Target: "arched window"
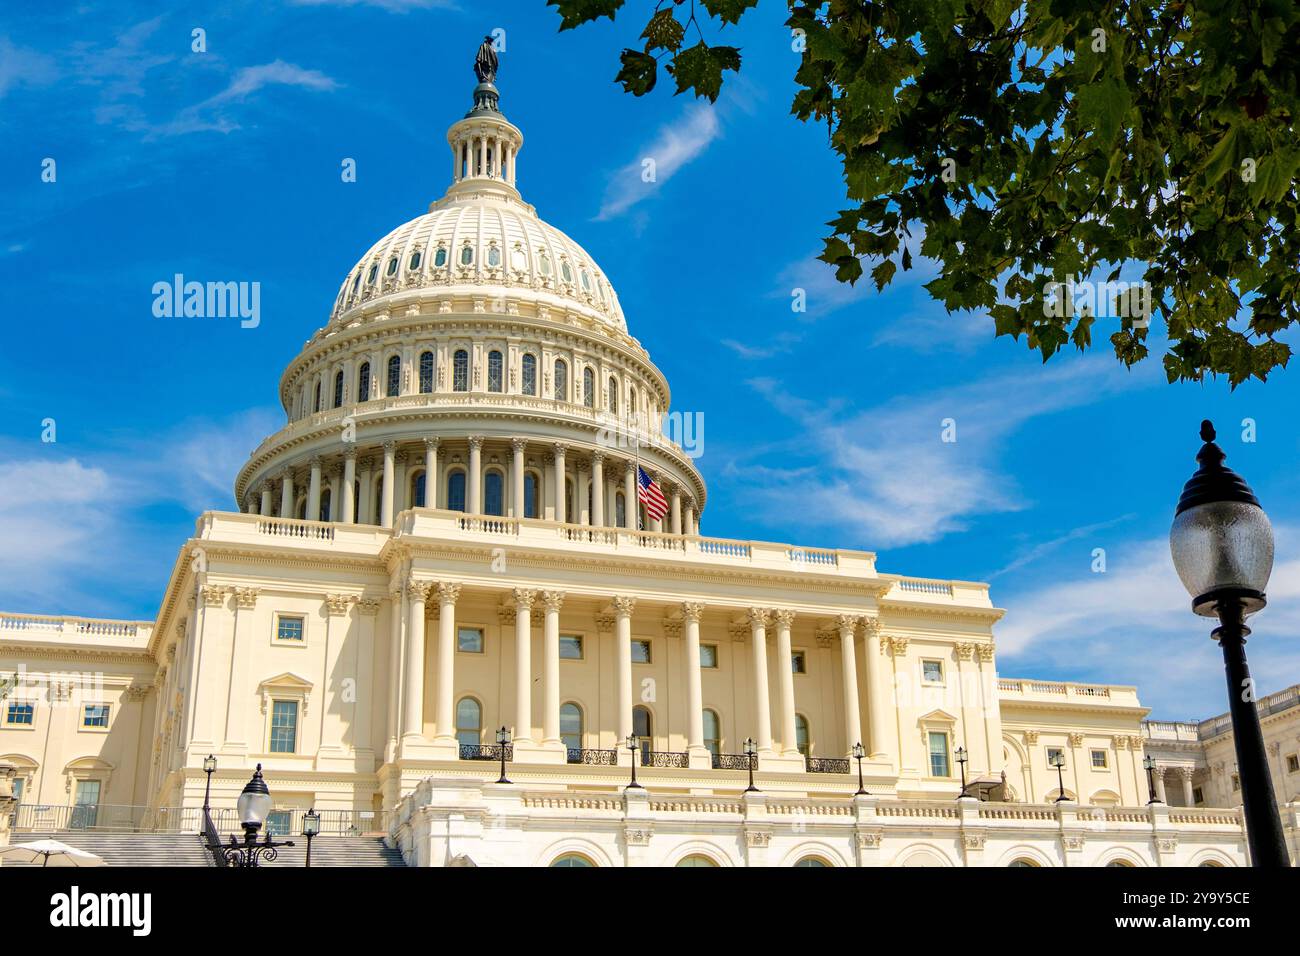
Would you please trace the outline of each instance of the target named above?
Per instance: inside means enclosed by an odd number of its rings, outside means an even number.
[[[317,413],[321,411],[321,381],[318,379],[315,384],[313,410]]]
[[[487,472],[484,478],[484,513],[489,515],[504,516],[504,478],[502,473],[496,470]]]
[[[581,760],[581,754],[573,752],[582,750],[583,726],[583,716],[581,708],[575,703],[570,702],[563,705],[560,710],[560,727],[561,737],[569,754],[569,760]]]
[[[522,384],[521,389],[523,394],[533,396],[537,395],[537,382],[536,378],[537,364],[536,357],[530,353],[525,353],[522,358]]]
[[[542,252],[539,258],[539,270],[542,276],[547,277],[551,276],[552,270],[551,261],[546,253]]]
[[[585,269],[580,271],[580,278],[582,287],[588,294],[591,290],[591,286],[589,276]]]
[[[1108,868],[1132,868],[1134,864],[1122,859],[1114,859],[1104,865]]]
[[[387,366],[387,384],[386,395],[389,397],[394,397],[400,394],[401,368],[401,359],[399,355],[394,355],[389,358]]]
[[[1038,867],[1039,864],[1031,860],[1023,858],[1019,858],[1009,864],[1010,867],[1018,867],[1031,868]]]
[[[342,370],[336,372],[334,388],[334,400],[333,407],[337,408],[341,406],[343,402],[344,384],[344,375]]]
[[[358,377],[358,382],[357,397],[359,402],[368,400],[371,392],[371,372],[369,362],[364,362],[361,366]]]
[[[419,391],[426,394],[433,392],[435,361],[433,351],[426,351],[421,354],[419,362]]]
[[[397,256],[393,256],[389,261],[386,272],[386,275],[390,277],[395,275],[398,269],[399,261]]]
[[[383,480],[382,476],[375,482],[371,508],[371,523],[377,525],[382,524]]]
[[[801,859],[794,864],[795,867],[812,868],[826,868],[831,865],[821,857],[813,856],[808,856]]]
[[[327,488],[321,492],[319,511],[316,517],[319,521],[325,522],[330,520],[332,497],[331,489]]]
[[[586,857],[578,854],[565,854],[555,859],[550,865],[550,867],[577,867],[592,868],[596,865]]]
[[[487,258],[488,267],[496,268],[500,266],[501,262],[501,254],[499,249],[494,245],[489,247]]]
[[[704,745],[714,757],[718,756],[721,752],[721,728],[719,716],[714,710],[706,709],[703,712],[703,727]]]
[[[526,472],[524,480],[524,518],[535,518],[539,517],[538,500],[538,476],[533,472]]]
[[[487,387],[489,392],[503,392],[503,357],[500,351],[494,350],[489,352],[487,371]]]
[[[618,492],[615,497],[615,527],[626,527],[626,501],[623,492]]]
[[[591,368],[585,368],[583,371],[583,404],[589,408],[594,408],[595,393],[594,392],[594,375]]]
[[[567,374],[568,370],[566,361],[562,359],[558,359],[555,363],[554,370],[554,399],[560,401],[567,401],[568,397],[567,390]]]
[[[633,735],[637,738],[641,753],[641,758],[643,765],[649,761],[649,756],[653,750],[652,729],[652,716],[648,708],[642,706],[638,706],[633,709]]]
[[[807,718],[801,714],[796,714],[795,719],[795,729],[797,749],[804,757],[810,756],[810,737],[809,724]]]
[[[474,258],[474,252],[473,247],[467,244],[468,245],[463,246],[460,256],[460,261],[462,265],[467,267],[473,264]]]
[[[618,409],[618,393],[617,382],[615,378],[611,376],[608,383],[608,410],[612,413],[617,413]]]
[[[469,358],[467,350],[461,349],[455,352],[453,358],[453,391],[467,392],[469,388]]]
[[[422,254],[420,250],[416,250],[411,255],[408,264],[408,271],[415,271],[419,269],[422,261]]]
[[[437,269],[443,267],[447,264],[447,249],[441,245],[435,250],[434,265]]]
[[[447,488],[448,510],[465,512],[466,508],[466,476],[464,470],[456,470],[448,476]]]
[[[425,498],[425,490],[426,486],[425,473],[421,472],[413,478],[411,489],[411,500],[414,507],[426,507]]]
[[[456,735],[460,746],[478,746],[481,742],[482,718],[482,709],[478,701],[470,697],[465,697],[458,702],[456,710]]]
[[[562,260],[561,270],[563,278],[566,283],[572,283],[573,279],[572,271],[568,261],[566,259]]]
[[[367,284],[373,284],[377,276],[378,270],[378,263],[372,265],[367,276]]]
[[[676,867],[699,867],[716,868],[717,864],[710,858],[701,854],[693,854],[685,857],[676,864]]]
[[[360,282],[362,277],[361,272],[358,272],[355,277],[352,286],[352,294],[354,294],[358,291]]]

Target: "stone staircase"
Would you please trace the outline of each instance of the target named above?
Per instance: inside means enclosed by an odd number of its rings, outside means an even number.
[[[108,866],[139,867],[179,866],[184,867],[215,867],[201,835],[180,833],[144,833],[80,830],[60,830],[56,831],[11,833],[11,843],[17,844],[49,839],[92,853],[103,858]],[[312,849],[312,867],[405,867],[400,851],[389,847],[378,836],[322,836],[314,839]],[[278,859],[262,864],[269,867],[301,867],[305,866],[306,840],[300,836],[293,836],[296,846],[280,849]],[[40,864],[6,864],[4,866]]]

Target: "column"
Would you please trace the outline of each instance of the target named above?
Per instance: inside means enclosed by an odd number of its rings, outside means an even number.
[[[678,535],[682,534],[682,498],[680,488],[674,485],[672,489],[671,496],[670,529],[672,533]]]
[[[435,734],[440,742],[455,744],[454,701],[454,665],[456,641],[455,618],[455,605],[461,590],[461,585],[457,583],[442,583],[437,586],[439,605],[439,624],[438,669],[436,683],[436,707]]]
[[[342,466],[338,464],[333,464],[330,471],[330,505],[327,515],[327,520],[336,522],[340,519],[341,507],[341,498],[340,500]]]
[[[541,594],[545,611],[544,626],[544,686],[543,745],[549,748],[564,749],[560,733],[560,668],[559,645],[559,614],[565,595],[562,591],[546,591]]]
[[[587,483],[587,462],[580,458],[575,461],[575,490],[574,513],[570,518],[576,523],[588,526],[591,522],[586,491]],[[592,497],[594,501],[595,496],[593,491]]]
[[[440,441],[436,438],[425,438],[424,506],[426,508],[437,508],[438,448]]]
[[[854,745],[862,742],[859,706],[859,697],[854,639],[856,620],[853,616],[842,615],[837,620],[842,652],[843,692],[846,724],[845,729],[846,734],[845,751],[850,754]]]
[[[421,739],[423,730],[426,601],[431,588],[431,583],[410,581],[406,589],[406,596],[410,602],[408,623],[406,636],[402,734],[404,747],[409,738]]]
[[[469,514],[476,515],[481,513],[482,467],[482,453],[483,436],[469,436],[469,466],[467,504]]]
[[[1168,805],[1165,780],[1166,767],[1156,766],[1154,770],[1154,779],[1156,794],[1156,798],[1160,803]]]
[[[513,514],[516,519],[522,518],[526,515],[525,498],[525,455],[527,440],[522,438],[514,438],[512,442],[512,490]]]
[[[687,499],[685,507],[685,527],[684,534],[693,535],[697,533],[696,527],[695,504],[694,499]]]
[[[272,514],[273,502],[271,485],[269,481],[263,481],[261,485],[260,494],[260,514],[264,516],[269,516]]]
[[[407,609],[403,591],[399,585],[390,592],[390,602],[391,612],[389,649],[390,655],[387,692],[388,696],[387,727],[387,760],[391,761],[396,758],[397,744],[400,737],[401,666],[403,627]]]
[[[700,621],[703,609],[703,604],[687,602],[682,605],[686,651],[688,730],[688,752],[692,757],[708,755],[704,745],[702,711],[702,682],[700,652]]]
[[[602,452],[597,451],[592,454],[592,506],[591,525],[602,528],[605,524],[604,511],[606,488],[604,479],[603,466],[604,456]]]
[[[756,743],[761,754],[771,754],[772,748],[769,689],[766,644],[766,625],[770,611],[760,608],[751,608],[748,613],[751,630],[751,637]]]
[[[313,456],[310,460],[310,472],[308,494],[308,499],[305,516],[309,520],[318,520],[320,512],[321,486],[321,466],[322,462],[320,456]]]
[[[868,739],[864,744],[867,754],[873,758],[887,758],[886,741],[887,714],[885,710],[890,700],[884,681],[884,669],[881,659],[881,628],[878,618],[864,618],[864,647],[869,716]]]
[[[620,596],[613,599],[616,616],[615,639],[617,647],[618,705],[618,748],[621,752],[633,729],[632,712],[633,708],[631,646],[631,615],[635,605],[635,598]]]
[[[356,475],[356,462],[355,451],[350,450],[345,457],[344,464],[343,484],[341,501],[342,505],[342,522],[348,524],[354,523],[356,518],[356,503],[354,498]]]
[[[395,456],[394,501],[393,509],[394,521],[398,514],[410,507],[407,497],[407,492],[409,484],[408,477],[410,473],[407,463],[409,457],[407,452],[403,450],[397,452]]]
[[[783,609],[773,612],[777,630],[777,642],[780,712],[780,727],[783,752],[789,756],[798,756],[798,748],[795,718],[795,699],[792,661],[791,628],[794,617],[793,611]]]
[[[293,518],[293,506],[294,488],[292,472],[287,468],[281,472],[281,489],[280,518]]]
[[[516,687],[514,740],[528,743],[533,741],[531,699],[532,674],[531,669],[531,611],[536,595],[536,591],[525,589],[514,589],[515,609],[515,654],[516,660],[515,679]]]
[[[1193,807],[1195,804],[1193,789],[1193,782],[1194,768],[1187,767],[1178,768],[1181,779],[1184,804],[1187,807]]]
[[[384,528],[392,528],[394,514],[393,508],[394,502],[395,468],[395,441],[388,441],[383,444],[383,470],[380,526]]]
[[[356,506],[356,522],[362,524],[370,524],[374,511],[372,499],[373,490],[373,459],[366,457],[360,461],[360,490]]]
[[[637,530],[638,524],[638,499],[636,493],[636,465],[630,461],[626,463],[624,476],[625,514],[625,527],[629,530]]]
[[[554,455],[554,476],[553,480],[554,492],[554,512],[556,521],[562,523],[569,521],[565,507],[566,479],[565,456],[565,445],[556,442],[553,447]]]

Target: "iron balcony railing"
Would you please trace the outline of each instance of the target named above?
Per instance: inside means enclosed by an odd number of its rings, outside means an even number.
[[[751,767],[751,761],[755,759],[745,754],[736,754],[714,753],[711,761],[713,769],[726,770],[737,770],[748,771]]]
[[[578,764],[600,766],[617,766],[617,750],[611,750],[568,748],[566,759],[567,764]]]
[[[689,769],[689,755],[684,752],[665,752],[643,751],[641,765],[647,767],[666,769]]]
[[[806,771],[810,773],[826,773],[849,774],[851,770],[850,760],[846,758],[828,758],[807,756],[806,761]]]
[[[502,745],[497,744],[491,745],[472,745],[462,744],[459,748],[459,759],[466,760],[500,761],[502,757]],[[513,745],[505,745],[505,760],[510,762],[513,758]]]

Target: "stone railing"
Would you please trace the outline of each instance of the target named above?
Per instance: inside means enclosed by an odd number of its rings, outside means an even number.
[[[153,628],[153,622],[87,618],[68,616],[54,617],[22,614],[2,613],[0,617],[0,639],[7,637],[41,637],[56,635],[66,638],[96,637],[147,640]]]
[[[1004,700],[1052,700],[1073,699],[1098,703],[1137,707],[1138,703],[1136,688],[1130,686],[1085,684],[1070,682],[1053,682],[1018,679],[1000,678],[997,683],[1000,698]]]

